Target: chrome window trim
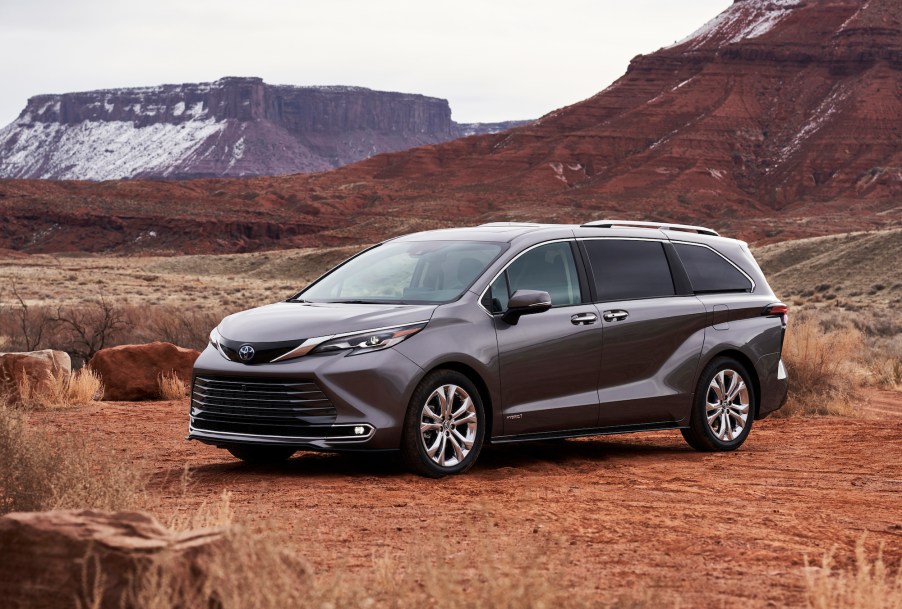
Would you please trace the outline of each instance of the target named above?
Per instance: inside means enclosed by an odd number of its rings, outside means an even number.
[[[364,427],[368,429],[366,435],[362,436],[278,436],[237,432],[213,431],[196,428],[189,419],[189,439],[200,437],[211,439],[220,439],[224,440],[235,439],[250,441],[260,444],[260,440],[270,440],[273,444],[278,443],[288,444],[296,442],[301,443],[307,443],[317,441],[344,442],[353,442],[370,440],[375,434],[376,430],[370,423],[343,424],[333,425],[330,429],[343,428]]]
[[[477,300],[478,305],[489,317],[494,318],[496,314],[493,314],[482,305],[482,301],[486,293],[497,279],[502,274],[507,270],[509,266],[518,260],[521,256],[538,247],[550,244],[567,242],[568,243],[576,241],[574,237],[561,238],[540,242],[528,247],[520,252],[503,266],[492,278],[480,294]],[[585,304],[581,302],[574,305],[562,305],[565,306],[577,306]],[[580,298],[582,299],[583,295],[580,287]],[[574,259],[574,264],[577,262]]]

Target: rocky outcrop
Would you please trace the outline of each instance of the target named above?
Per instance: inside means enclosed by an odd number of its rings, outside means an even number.
[[[530,124],[493,135],[474,136],[375,157],[327,173],[241,180],[123,181],[102,184],[0,180],[0,246],[25,251],[212,252],[370,243],[413,230],[500,220],[578,222],[612,216],[708,225],[751,242],[898,226],[902,178],[902,4],[894,0],[739,0],[688,39],[633,60],[622,78],[592,98],[551,113]]]
[[[26,381],[31,391],[40,393],[55,381],[61,381],[65,383],[71,375],[71,360],[69,355],[65,352],[46,349],[40,351],[12,353],[0,353],[0,396],[4,396],[11,401],[15,402],[24,397],[19,393],[23,388],[23,381]]]
[[[160,399],[160,379],[162,375],[176,374],[187,386],[191,384],[193,364],[201,353],[193,349],[188,349],[162,342],[138,345],[124,345],[103,349],[97,352],[87,364],[90,368],[100,375],[104,386],[104,400],[117,401],[134,401]]]
[[[228,78],[208,83],[106,90],[31,97],[17,120],[0,131],[0,178],[101,179],[144,177],[186,178],[197,177],[274,175],[327,170],[381,153],[446,141],[465,135],[492,133],[521,123],[455,124],[447,100],[420,95],[378,91],[357,87],[303,87],[267,85],[260,78]]]
[[[224,529],[206,529],[180,534],[173,533],[164,528],[150,515],[137,512],[54,511],[33,513],[12,513],[0,518],[0,597],[6,607],[27,607],[31,609],[56,609],[64,607],[132,607],[127,601],[129,586],[156,561],[166,560],[170,574],[184,574],[186,579],[203,575],[210,554],[222,543],[225,533]]]

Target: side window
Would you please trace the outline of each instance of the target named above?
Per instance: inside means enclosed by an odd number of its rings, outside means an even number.
[[[624,300],[670,296],[675,295],[673,280],[662,243],[655,241],[603,239],[603,240],[584,240],[599,301]]]
[[[553,306],[578,304],[581,300],[578,275],[569,242],[558,242],[537,247],[522,255],[508,267],[506,271],[510,295],[521,289],[540,290],[550,293]]]
[[[493,313],[502,313],[507,309],[509,298],[506,273],[502,273],[491,285],[484,298],[483,305],[486,309]]]
[[[694,292],[751,291],[752,285],[746,276],[720,255],[706,247],[678,243],[674,246],[685,269]]]

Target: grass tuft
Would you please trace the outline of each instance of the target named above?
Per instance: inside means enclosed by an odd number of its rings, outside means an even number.
[[[881,547],[873,561],[868,557],[862,537],[855,546],[855,566],[846,570],[838,570],[834,568],[832,552],[825,555],[819,568],[808,567],[806,559],[806,600],[808,609],[902,609],[902,565],[894,569],[885,563]]]
[[[159,391],[161,399],[166,400],[177,400],[185,398],[188,394],[188,385],[173,371],[161,374],[158,380]]]

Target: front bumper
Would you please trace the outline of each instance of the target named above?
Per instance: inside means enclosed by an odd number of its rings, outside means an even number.
[[[315,420],[309,424],[300,421],[288,432],[274,431],[265,417],[255,417],[260,408],[250,408],[242,413],[241,406],[231,406],[230,410],[249,424],[241,428],[217,429],[204,418],[197,383],[193,383],[189,419],[188,438],[222,447],[237,445],[268,445],[293,446],[302,449],[337,451],[399,449],[406,408],[412,394],[424,371],[394,349],[352,356],[342,353],[310,355],[278,363],[248,365],[226,360],[209,345],[194,364],[194,379],[206,379],[279,382],[302,380],[314,383],[335,409],[331,417],[310,417]]]

